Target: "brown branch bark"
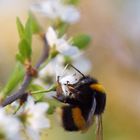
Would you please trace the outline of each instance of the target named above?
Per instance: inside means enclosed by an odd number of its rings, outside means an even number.
[[[34,76],[29,75],[31,74],[26,73],[22,84],[21,85],[18,91],[14,94],[6,98],[1,104],[2,107],[4,107],[10,104],[18,99],[20,99],[26,92],[26,90],[31,81],[32,81],[33,77]],[[35,67],[36,70],[38,70],[41,65],[48,57],[49,53],[49,49],[47,41],[45,38],[45,36],[43,36],[43,41],[44,39],[45,44],[43,48],[41,57],[40,58]]]

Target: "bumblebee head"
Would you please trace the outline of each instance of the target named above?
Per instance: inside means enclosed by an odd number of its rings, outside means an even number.
[[[64,95],[65,97],[70,95],[71,93],[69,89],[71,87],[80,81],[80,79],[81,79],[86,76],[83,74],[77,69],[73,66],[69,64],[64,68],[63,73],[61,70],[61,75],[57,75],[57,81],[59,91],[58,89],[58,91],[60,96],[60,93]],[[74,73],[70,72],[72,73],[68,72],[70,73],[66,75],[64,72],[65,72],[68,66],[70,66],[75,70],[76,70]]]
[[[75,74],[70,74],[72,75],[68,75],[60,78],[60,76],[57,82],[58,84],[59,89],[61,89],[60,93],[61,91],[64,96],[69,96],[71,94],[70,87],[71,87],[77,83],[79,83],[77,82],[81,79],[80,78],[79,76]]]
[[[87,84],[97,84],[98,83],[97,79],[93,78],[92,78],[89,76],[84,76],[86,77],[82,77],[79,81],[79,83],[84,84],[82,85]]]

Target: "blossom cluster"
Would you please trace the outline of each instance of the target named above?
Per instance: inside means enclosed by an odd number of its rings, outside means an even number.
[[[46,100],[47,96],[55,94],[55,89],[47,90],[53,85],[55,85],[58,76],[65,76],[59,81],[64,85],[68,79],[72,84],[76,81],[74,75],[80,76],[76,72],[70,69],[65,68],[66,64],[72,64],[78,69],[84,73],[89,73],[91,66],[90,62],[84,55],[84,48],[88,45],[90,38],[86,35],[81,35],[74,37],[68,37],[66,33],[70,25],[79,21],[80,15],[79,11],[73,3],[69,1],[65,0],[44,0],[32,4],[30,10],[33,15],[39,14],[41,17],[43,14],[43,18],[46,18],[51,21],[50,24],[44,32],[44,37],[43,41],[47,42],[49,49],[49,54],[48,58],[41,66],[38,71],[38,75],[33,79],[27,89],[27,93],[30,93],[26,98],[22,98],[14,102],[8,106],[4,108],[0,108],[0,139],[7,140],[23,140],[27,139],[38,140],[41,138],[41,133],[43,129],[50,128],[50,122],[47,117],[49,110],[52,106]],[[24,28],[19,19],[17,21],[19,34],[21,40],[19,44],[19,53],[17,56],[18,65],[17,66],[14,75],[1,92],[1,95],[3,95],[3,98],[12,93],[12,91],[17,90],[20,84],[23,79],[25,72],[29,72],[31,68],[31,48],[26,47],[31,45],[31,39],[32,35],[29,31],[30,29],[30,19],[27,23],[25,29]],[[25,64],[27,71],[22,71]],[[62,87],[64,92],[66,87]],[[34,25],[31,23],[31,27]],[[41,32],[36,32],[39,34]]]
[[[59,20],[63,20],[61,21],[66,22],[72,24],[78,21],[80,17],[80,13],[79,12],[75,7],[74,5],[70,4],[65,4],[64,1],[60,0],[46,0],[48,1],[43,1],[35,4],[30,8],[34,11],[37,12],[54,21]]]
[[[50,126],[50,123],[46,115],[49,107],[48,103],[45,102],[35,103],[33,97],[29,96],[27,101],[24,106],[21,107],[15,115],[13,111],[20,105],[16,102],[11,104],[10,107],[2,108],[0,108],[0,139],[7,140],[24,140],[24,136],[29,137],[34,140],[39,140],[40,138],[40,133],[42,129],[51,127]]]

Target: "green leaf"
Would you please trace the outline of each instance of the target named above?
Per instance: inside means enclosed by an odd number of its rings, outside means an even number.
[[[36,91],[45,90],[42,86],[35,84],[31,84],[29,87],[29,91],[33,92]],[[43,99],[44,95],[44,93],[40,93],[38,94],[32,94],[34,98],[38,101]]]
[[[50,87],[51,88],[45,89],[41,86],[40,85],[32,84],[29,88],[30,92],[31,91],[33,97],[34,95],[34,97],[37,101],[41,101],[43,98],[45,93],[50,93],[52,91],[56,91],[56,85],[55,84]]]
[[[32,51],[30,46],[27,40],[24,39],[20,41],[19,46],[19,51],[20,55],[19,55],[21,60],[24,60],[32,58],[31,57],[31,55]]]
[[[25,25],[25,37],[27,41],[28,39],[28,41],[31,46],[32,38],[32,20],[30,16],[29,17]]]
[[[11,92],[18,86],[20,82],[23,78],[24,76],[24,72],[25,74],[23,66],[19,63],[17,63],[13,72],[7,83],[4,87],[0,93],[1,94],[5,97],[8,95],[10,95]]]
[[[37,33],[41,31],[41,27],[39,25],[37,21],[33,16],[32,14],[29,14],[29,17],[25,25],[25,32],[26,40],[27,38],[29,42],[31,45],[32,39],[32,34]]]
[[[24,63],[24,59],[20,53],[17,53],[16,56],[16,60],[22,63],[23,64]]]
[[[31,25],[32,29],[32,33],[35,33],[33,34],[41,32],[42,30],[34,16],[31,14],[30,15],[31,21],[32,21]]]
[[[72,45],[76,46],[80,49],[85,49],[91,41],[91,37],[87,35],[83,34],[79,35],[78,35],[72,38]]]
[[[41,86],[36,84],[32,84],[29,86],[29,90],[33,91],[31,92],[36,91],[45,90],[44,87]]]
[[[18,31],[20,38],[23,38],[24,36],[24,28],[19,18],[17,18],[16,21],[17,26],[18,30]]]
[[[65,3],[76,5],[81,1],[79,0],[64,0],[67,2]]]
[[[72,62],[72,58],[69,56],[64,56],[64,63],[65,65],[73,63]]]
[[[37,23],[37,22],[34,17],[30,14],[27,21],[25,25],[25,28],[18,17],[17,20],[17,26],[20,38],[19,45],[19,51],[17,55],[16,54],[16,59],[23,64],[25,60],[31,59],[32,51],[32,46],[31,48],[32,42],[32,37],[33,33],[35,33],[39,31],[40,29]]]
[[[58,37],[62,37],[65,33],[67,30],[69,26],[69,24],[62,22],[62,24],[61,22],[57,28],[58,33]]]
[[[54,112],[56,108],[56,106],[54,105],[50,105],[48,110],[47,113],[47,114],[52,115]]]
[[[20,37],[19,46],[18,44],[19,51],[17,55],[16,54],[16,58],[19,62],[23,63],[26,61],[24,60],[29,60],[31,59],[32,51],[31,44],[32,46],[32,33],[33,35],[32,26],[32,18],[33,17],[29,16],[27,21],[25,25],[25,28],[18,17],[17,20],[17,26]]]

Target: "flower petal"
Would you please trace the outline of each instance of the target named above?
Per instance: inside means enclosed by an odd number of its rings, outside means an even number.
[[[21,125],[18,119],[15,117],[11,115],[6,114],[5,110],[2,108],[0,108],[0,131],[2,130],[8,140],[22,140],[22,137],[20,135],[20,125]]]
[[[79,11],[72,5],[68,5],[64,4],[61,0],[49,0],[45,1],[42,2],[38,3],[37,3],[33,5],[32,5],[31,9],[33,12],[37,12],[53,20],[56,20],[58,18],[65,22],[69,23],[73,23],[77,22],[80,16]]]
[[[68,41],[67,41],[63,38],[59,39],[58,40],[56,46],[57,48],[56,49],[61,53],[64,55],[71,56],[76,54],[79,53],[79,49],[76,47],[69,44]]]
[[[70,47],[62,52],[63,55],[71,56],[76,55],[79,53],[79,49],[77,47],[71,46]]]
[[[59,0],[46,0],[48,1],[44,1],[36,3],[31,6],[31,11],[40,13],[41,14],[45,16],[50,18],[51,19],[55,19],[59,17],[58,10],[59,12],[60,2],[57,1]]]
[[[73,61],[73,65],[79,70],[83,73],[89,73],[91,69],[91,62],[83,55],[79,55],[81,56],[76,56]]]
[[[40,138],[39,133],[40,132],[36,131],[30,127],[27,127],[27,131],[26,131],[28,134],[31,139],[32,137],[32,140],[39,140]]]
[[[64,67],[60,65],[56,65],[55,68],[56,76],[56,80],[58,80],[57,77],[58,79],[58,75],[59,77],[63,75],[64,69]]]
[[[56,44],[57,40],[57,35],[55,31],[52,27],[49,27],[47,33],[46,31],[46,35],[45,35],[47,40],[50,47],[52,47]]]
[[[74,23],[78,21],[80,17],[80,13],[79,12],[75,7],[70,5],[71,6],[66,6],[62,14],[61,15],[62,20],[69,23]]]
[[[49,105],[47,103],[43,102],[42,103],[40,102],[41,103],[36,103],[34,106],[33,110],[36,111],[33,113],[39,114],[37,115],[45,113],[49,107]]]
[[[32,128],[37,131],[41,131],[41,129],[45,128],[49,128],[50,127],[50,123],[48,119],[44,116],[40,116],[38,117],[34,117],[31,123]]]

